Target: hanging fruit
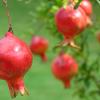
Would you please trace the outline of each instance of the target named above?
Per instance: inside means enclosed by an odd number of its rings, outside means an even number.
[[[32,53],[30,49],[27,44],[14,35],[13,32],[12,28],[11,19],[9,11],[7,4],[7,1],[5,0],[3,0],[3,3],[6,9],[6,11],[8,19],[8,24],[9,26],[8,31],[4,37],[0,39],[0,79],[5,80],[7,82],[11,96],[12,98],[16,97],[19,92],[20,92],[21,95],[28,94],[28,92],[24,84],[24,80],[23,79],[28,70],[31,68],[32,62]]]
[[[67,6],[65,10],[65,8],[60,8],[58,12],[56,13],[55,17],[55,21],[57,28],[60,33],[64,35],[65,39],[71,39],[71,40],[83,30],[86,26],[86,14],[85,13],[81,8],[75,9],[73,7],[69,6]]]
[[[61,7],[57,12],[55,15],[55,23],[58,31],[64,36],[64,40],[63,43],[59,44],[61,45],[65,43],[66,44],[76,48],[79,48],[73,41],[75,37],[85,30],[86,27],[92,25],[92,22],[90,16],[92,13],[92,4],[87,0],[83,0],[76,9],[74,6],[75,6],[75,2],[74,4],[71,0],[72,4],[66,6],[66,9],[65,7]],[[87,2],[87,6],[86,4]]]
[[[63,82],[65,88],[70,88],[70,82],[74,76],[78,73],[78,65],[74,58],[71,56],[67,54],[62,53],[54,59],[52,63],[52,70],[53,74],[55,77]]]
[[[12,97],[16,97],[19,91],[22,94],[20,95],[28,94],[28,93],[25,87],[24,82],[23,80],[24,76],[29,69],[30,69],[32,62],[32,54],[28,46],[23,41],[19,39],[15,36],[14,35],[12,32],[7,32],[5,37],[1,39],[0,40],[0,79],[2,79],[6,81],[8,85],[10,92],[10,93]]]
[[[34,53],[32,54],[40,55],[40,56],[42,60],[43,61],[47,61],[46,50],[47,52],[48,46],[48,40],[43,37],[39,36],[33,36],[32,39],[30,47],[32,52]]]

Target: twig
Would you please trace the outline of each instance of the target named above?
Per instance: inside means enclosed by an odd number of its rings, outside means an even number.
[[[9,27],[8,31],[12,31],[12,27],[11,18],[9,10],[7,3],[7,0],[2,0],[3,4],[6,9],[6,13],[8,18],[8,27]]]

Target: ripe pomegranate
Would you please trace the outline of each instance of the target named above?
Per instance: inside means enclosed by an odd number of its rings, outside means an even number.
[[[22,96],[23,95],[26,93],[28,93],[24,85],[24,81],[23,80],[24,76],[29,69],[30,69],[32,62],[32,54],[29,47],[21,40],[16,37],[12,32],[7,32],[4,38],[0,39],[0,79],[5,80],[7,82],[10,92],[10,93],[12,97],[16,97],[19,91],[20,92]]]
[[[32,39],[30,47],[32,52],[35,54],[40,55],[42,59],[42,61],[47,61],[47,57],[46,54],[45,54],[48,48],[48,40],[40,36],[33,36]]]
[[[60,80],[64,83],[65,88],[69,88],[70,86],[70,80],[76,75],[78,71],[78,67],[77,63],[74,59],[74,58],[67,54],[62,53],[54,59],[52,65],[52,71],[55,77]]]
[[[91,0],[82,0],[82,1],[79,6],[80,7],[84,10],[88,17],[89,16],[92,14],[92,5],[90,1]]]
[[[65,8],[60,8],[58,12],[56,13],[55,18],[55,23],[59,32],[64,35],[65,39],[70,39],[68,40],[72,39],[71,40],[77,35],[81,32],[83,31],[87,24],[86,22],[87,18],[87,17],[83,9],[79,7],[80,8],[75,9],[71,6],[67,6],[66,10]]]

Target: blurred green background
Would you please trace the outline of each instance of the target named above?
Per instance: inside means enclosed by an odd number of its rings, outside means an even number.
[[[42,4],[48,0],[9,0],[8,3],[12,19],[13,30],[16,36],[20,37],[23,40],[28,44],[30,43],[30,39],[31,39],[32,35],[31,33],[43,36],[47,38],[50,42],[49,47],[48,53],[47,51],[48,61],[45,63],[44,64],[38,56],[34,56],[33,59],[33,63],[32,67],[25,77],[25,83],[30,93],[30,95],[28,96],[23,96],[23,97],[19,95],[14,99],[17,100],[68,100],[79,100],[81,99],[77,97],[79,96],[72,96],[74,89],[73,85],[75,84],[72,81],[72,85],[70,89],[65,90],[61,82],[55,79],[52,74],[51,71],[51,62],[53,58],[58,54],[51,49],[58,43],[59,39],[55,37],[54,37],[49,33],[48,29],[45,28],[46,24],[43,22],[41,18],[37,20],[35,19],[36,13],[35,14],[36,10],[40,5],[42,2]],[[5,15],[5,9],[2,4],[2,1],[0,0],[0,37],[2,38],[7,30],[8,30],[8,25],[7,18]],[[88,32],[95,31],[93,32],[99,31],[100,21],[100,6],[94,3],[93,4],[94,10],[93,19],[95,26],[94,26],[85,32],[87,32],[86,34],[90,34]],[[0,83],[0,100],[11,100],[11,99],[8,88],[6,82],[1,80]],[[94,31],[93,29],[94,27]]]

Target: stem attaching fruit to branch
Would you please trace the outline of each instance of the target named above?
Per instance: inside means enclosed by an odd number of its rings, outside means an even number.
[[[72,5],[70,6],[75,7],[79,0],[63,0],[64,7],[65,9],[67,5]]]
[[[75,7],[79,1],[80,0],[69,0],[69,1],[73,7]]]
[[[8,32],[12,32],[13,31],[12,28],[11,18],[9,10],[7,3],[7,0],[2,0],[3,4],[6,9],[6,13],[8,18]]]

